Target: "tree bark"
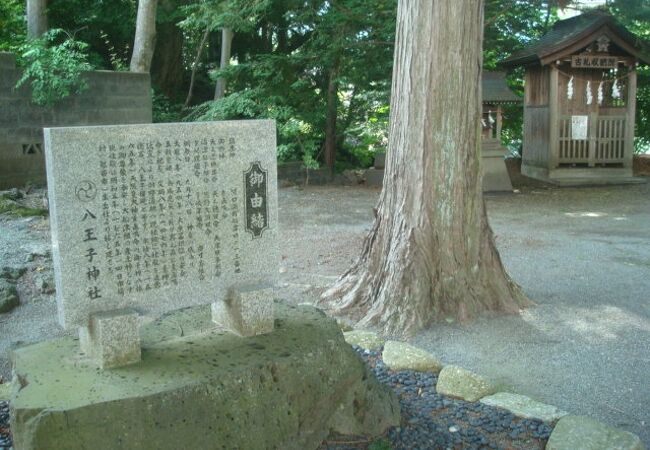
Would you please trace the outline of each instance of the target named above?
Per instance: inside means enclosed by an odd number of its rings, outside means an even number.
[[[185,82],[183,58],[183,33],[173,19],[168,21],[156,24],[156,41],[165,45],[155,45],[151,68],[151,81],[158,91],[162,92],[171,99],[180,99],[185,93]],[[159,2],[158,9],[163,11],[167,15],[173,17],[173,12],[178,6],[176,1],[168,0],[163,0]]]
[[[200,42],[194,62],[192,66],[190,84],[185,102],[184,103],[184,107],[188,107],[191,101],[193,95],[193,91],[195,80],[197,68],[201,58],[207,40],[211,31],[207,27]]]
[[[27,26],[27,33],[28,37],[33,39],[39,37],[46,32],[48,28],[47,11],[47,0],[27,0],[26,4]]]
[[[327,104],[326,126],[325,131],[324,156],[324,163],[332,174],[334,169],[336,155],[337,135],[338,103],[338,77],[340,64],[338,58],[334,63],[329,73],[328,81]]]
[[[156,32],[156,18],[157,0],[140,0],[138,4],[136,27],[132,57],[130,63],[130,72],[144,72],[149,73],[154,52]]]
[[[232,29],[228,28],[222,28],[222,35],[221,54],[220,63],[220,69],[223,70],[229,66],[231,57],[231,49],[234,33]],[[217,100],[223,98],[225,94],[226,84],[226,79],[222,77],[219,77],[216,83],[214,100]]]
[[[321,298],[321,304],[334,315],[348,317],[361,326],[376,326],[389,335],[408,336],[438,320],[466,321],[485,311],[515,313],[530,302],[504,271],[487,218],[481,188],[479,135],[482,47],[483,1],[399,0],[392,90],[389,144],[383,187],[372,228],[365,240],[360,258]]]

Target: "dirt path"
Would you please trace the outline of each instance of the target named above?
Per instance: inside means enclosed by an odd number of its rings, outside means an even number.
[[[650,446],[650,355],[650,229],[650,184],[620,187],[532,190],[521,194],[488,196],[488,211],[500,251],[508,271],[538,305],[515,317],[481,319],[467,326],[437,324],[411,340],[439,356],[444,362],[459,364],[489,376],[504,386],[575,413],[588,415],[638,434]],[[317,187],[302,189],[293,187],[280,190],[281,251],[281,295],[294,302],[310,302],[354,261],[372,220],[378,189],[343,187]],[[31,342],[62,334],[55,320],[55,300],[38,285],[52,273],[49,257],[39,256],[48,245],[47,219],[10,219],[0,217],[0,266],[20,264],[29,268],[19,285],[27,299],[13,313],[0,315],[0,375],[8,376],[9,368],[4,352],[11,344]]]

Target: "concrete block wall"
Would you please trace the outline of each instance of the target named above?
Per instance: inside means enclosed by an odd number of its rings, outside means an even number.
[[[79,95],[71,96],[48,108],[35,105],[31,102],[31,87],[23,85],[19,90],[14,88],[21,75],[20,70],[16,67],[14,54],[0,51],[0,189],[22,186],[30,182],[45,183],[45,167],[42,129],[46,127],[152,123],[152,105],[149,75],[125,72],[95,71],[83,73],[89,87]]]

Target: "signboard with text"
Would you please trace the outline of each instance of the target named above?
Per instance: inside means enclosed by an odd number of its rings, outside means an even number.
[[[588,116],[584,115],[574,115],[571,119],[571,140],[586,140],[588,137]]]
[[[86,325],[90,313],[123,308],[159,313],[193,305],[213,303],[221,299],[232,284],[256,282],[273,282],[278,273],[276,137],[275,122],[266,120],[60,128],[45,129],[45,142],[57,300],[60,321],[66,328]]]
[[[618,63],[618,58],[616,57],[604,55],[572,55],[571,67],[575,68],[592,69],[613,69],[617,67]]]

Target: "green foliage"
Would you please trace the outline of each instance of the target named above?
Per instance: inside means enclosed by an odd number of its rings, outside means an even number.
[[[646,67],[641,67],[637,69],[637,100],[636,123],[636,132],[635,149],[636,153],[650,153],[650,68]]]
[[[391,450],[390,442],[387,440],[383,438],[373,442],[368,446],[368,450]]]
[[[163,94],[159,93],[152,89],[152,114],[154,123],[162,123],[179,122],[183,120],[183,116],[182,105],[173,102]]]
[[[133,0],[114,0],[108,1],[86,0],[58,0],[48,2],[48,20],[51,27],[70,30],[77,40],[87,43],[88,60],[97,68],[117,70],[123,70],[120,64],[129,60],[134,36],[137,7],[137,2]]]
[[[541,0],[486,0],[485,7],[484,58],[484,70],[496,70],[498,62],[545,34],[557,19],[557,7],[555,1]]]
[[[127,44],[123,50],[117,49],[110,39],[108,35],[102,30],[100,30],[100,36],[103,40],[107,50],[108,50],[108,58],[111,65],[112,70],[117,71],[129,71],[129,45]]]
[[[30,40],[20,47],[19,64],[23,69],[23,74],[16,86],[18,88],[27,82],[31,85],[33,102],[38,105],[49,106],[72,94],[79,93],[88,86],[81,76],[81,72],[91,70],[92,66],[88,63],[86,54],[87,44],[76,40],[59,29],[51,29],[42,38]]]
[[[278,125],[278,155],[281,160],[302,160],[307,167],[315,167],[322,158],[328,111],[336,111],[337,168],[364,167],[371,164],[375,153],[385,149],[387,142],[390,88],[396,23],[396,0],[159,0],[157,23],[160,35],[155,61],[167,61],[153,68],[152,78],[156,81],[168,79],[169,64],[182,68],[183,75],[173,77],[175,90],[165,90],[168,96],[183,98],[198,47],[207,29],[208,36],[196,73],[193,99],[201,105],[188,111],[157,92],[153,95],[154,121],[180,121],[185,113],[189,120],[256,118],[274,118]],[[48,3],[48,20],[52,27],[72,30],[78,41],[89,43],[83,51],[93,66],[116,70],[127,70],[135,26],[137,5],[136,0],[57,0]],[[558,18],[558,0],[485,0],[484,69],[497,70],[499,61],[547,32]],[[0,0],[0,50],[15,50],[25,42],[24,0]],[[645,0],[608,0],[606,6],[629,30],[650,41],[650,11]],[[650,146],[650,70],[641,67],[638,73],[637,125],[637,150]],[[519,105],[504,110],[503,143],[516,147],[521,142],[523,113]],[[222,27],[233,28],[232,66],[223,71],[218,70]],[[217,75],[228,81],[226,97],[218,102],[211,101]],[[182,48],[164,39],[169,26],[178,26],[182,31]],[[519,70],[509,75],[510,87],[523,93],[523,71]],[[337,95],[328,97],[328,86],[334,84]],[[31,54],[36,55],[52,48],[46,46]],[[64,67],[75,67],[76,63],[68,59]],[[55,84],[51,91],[66,90]],[[36,65],[33,69],[38,74],[41,69]]]
[[[31,208],[23,206],[16,202],[4,196],[0,196],[0,214],[7,214],[16,217],[46,216],[48,215],[48,211],[45,209],[35,208]]]
[[[188,18],[181,23],[185,31],[197,37],[207,29],[216,31],[225,26],[234,29],[233,58],[237,62],[226,70],[211,70],[211,78],[223,77],[228,81],[227,97],[219,102],[208,102],[194,110],[188,119],[274,118],[278,125],[278,153],[280,160],[302,160],[305,167],[314,168],[322,157],[328,108],[328,83],[334,82],[338,94],[334,99],[337,116],[336,138],[340,162],[347,164],[368,164],[369,145],[375,145],[379,138],[371,136],[383,134],[376,122],[370,124],[371,131],[363,126],[370,112],[388,104],[395,25],[396,0],[342,0],[335,2],[319,0],[225,0],[200,2],[187,6]],[[382,105],[374,104],[380,96]]]
[[[650,57],[650,8],[647,0],[612,0],[607,6],[610,12],[627,28],[641,38],[645,42],[639,42],[645,49],[645,55]],[[637,95],[636,132],[635,149],[636,153],[643,153],[650,152],[650,68],[644,66],[637,68]]]
[[[260,89],[246,89],[232,94],[217,101],[210,101],[194,107],[185,120],[192,121],[250,119],[273,119],[277,121],[278,139],[278,157],[280,161],[302,160],[306,168],[317,168],[317,152],[319,148],[318,144],[320,136],[310,123],[300,119],[299,112],[288,106],[280,105],[280,100],[267,98],[262,94]]]
[[[388,142],[388,130],[390,109],[388,103],[388,91],[383,91],[365,93],[356,101],[361,105],[365,113],[352,122],[345,132],[345,139],[344,143],[346,150],[342,155],[347,156],[347,164],[341,164],[340,168],[365,167],[372,166],[376,153],[386,153]]]
[[[24,18],[25,10],[25,2],[22,0],[2,0],[0,3],[0,51],[13,51],[24,41],[26,33],[26,26]]]

